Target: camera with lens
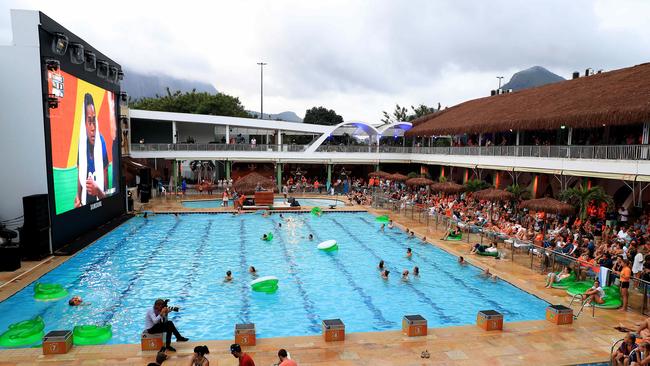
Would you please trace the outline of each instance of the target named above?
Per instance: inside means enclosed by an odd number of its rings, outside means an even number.
[[[165,299],[164,302],[164,307],[168,307],[169,311],[176,312],[177,312],[181,309],[179,307],[173,306],[169,306],[168,304],[170,300],[171,299]]]

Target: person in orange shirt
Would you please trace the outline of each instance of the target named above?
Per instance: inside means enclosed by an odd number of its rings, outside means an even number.
[[[278,352],[279,362],[278,366],[298,366],[298,364],[294,361],[288,357],[288,352],[284,349],[280,349]]]
[[[623,269],[619,272],[620,280],[620,290],[622,301],[622,306],[620,311],[627,311],[630,281],[632,274],[631,269],[629,265],[630,263],[628,259],[623,259],[623,263],[624,265]]]

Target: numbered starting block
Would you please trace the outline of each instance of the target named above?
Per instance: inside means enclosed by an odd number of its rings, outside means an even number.
[[[69,352],[73,345],[73,336],[72,331],[66,330],[62,330],[60,331],[51,331],[46,334],[43,339],[42,346],[44,355],[57,354],[65,354]]]
[[[323,320],[322,324],[323,334],[324,338],[326,342],[339,341],[345,341],[345,326],[341,319],[330,319],[328,320]]]
[[[141,339],[141,351],[158,351],[164,346],[165,333],[149,333],[145,330],[142,334]]]
[[[255,324],[251,323],[246,324],[236,324],[235,329],[235,342],[243,346],[256,346],[256,337]]]

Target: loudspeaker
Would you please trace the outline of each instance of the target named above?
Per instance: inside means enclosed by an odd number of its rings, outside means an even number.
[[[20,231],[20,244],[23,257],[32,260],[39,260],[44,258],[50,254],[50,229],[48,194],[39,194],[24,197],[23,198],[24,224]]]
[[[139,187],[140,191],[140,203],[148,203],[151,196],[151,170],[148,168],[138,169],[138,174],[140,177],[140,183]]]
[[[48,194],[37,194],[23,197],[24,227],[27,229],[34,230],[46,228],[50,228]]]
[[[20,248],[16,244],[11,246],[0,246],[0,271],[15,271],[21,267],[20,254]]]

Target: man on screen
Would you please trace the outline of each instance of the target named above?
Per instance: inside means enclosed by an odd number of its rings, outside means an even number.
[[[98,130],[95,107],[93,99],[91,94],[86,93],[84,97],[84,102],[83,115],[84,123],[80,124],[80,131],[78,161],[77,165],[79,174],[79,181],[77,194],[74,203],[75,208],[97,201],[105,197],[105,191],[108,186],[108,167],[109,163],[105,140]]]

